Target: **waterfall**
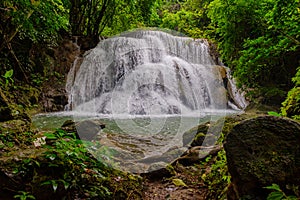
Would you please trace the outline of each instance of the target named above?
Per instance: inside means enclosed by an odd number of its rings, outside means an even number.
[[[103,40],[93,49],[89,51],[85,54],[80,68],[76,71],[72,69],[69,74],[66,88],[69,95],[69,103],[68,107],[75,111],[106,114],[146,115],[175,114],[184,114],[195,111],[199,111],[207,109],[225,109],[230,108],[243,109],[246,105],[242,95],[235,95],[239,94],[226,68],[218,65],[211,54],[207,40],[175,36],[164,32],[158,31],[147,30],[141,31],[129,32],[121,35]]]

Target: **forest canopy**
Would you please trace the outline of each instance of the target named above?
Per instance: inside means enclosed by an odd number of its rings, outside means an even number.
[[[13,1],[3,0],[0,4],[1,15],[0,24],[0,50],[1,68],[7,71],[13,69],[16,79],[28,79],[32,73],[40,73],[42,67],[30,58],[30,50],[37,45],[45,47],[55,46],[58,40],[66,36],[81,36],[92,38],[94,42],[99,41],[99,36],[111,36],[134,28],[155,27],[176,30],[188,36],[196,38],[202,37],[207,38],[217,45],[221,57],[224,64],[231,68],[241,87],[248,88],[254,88],[267,92],[269,96],[277,96],[284,97],[287,91],[294,87],[292,79],[295,75],[300,64],[300,0],[263,0],[259,1],[253,0],[72,0],[17,0]]]

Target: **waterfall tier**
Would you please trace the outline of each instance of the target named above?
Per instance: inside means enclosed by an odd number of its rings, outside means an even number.
[[[226,68],[218,65],[210,54],[209,43],[204,39],[194,39],[186,37],[174,36],[164,32],[158,31],[135,31],[101,41],[96,47],[85,54],[82,64],[78,70],[71,70],[68,77],[67,90],[69,94],[70,108],[77,111],[105,114],[153,115],[168,114],[183,114],[195,111],[200,111],[206,109],[227,109],[229,105],[232,107],[241,109],[245,107],[245,102],[241,95],[237,92],[232,80],[229,76]]]

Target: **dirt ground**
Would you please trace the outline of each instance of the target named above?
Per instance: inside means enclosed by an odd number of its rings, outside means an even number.
[[[143,199],[146,200],[205,200],[208,193],[208,189],[205,185],[201,178],[201,176],[205,170],[202,165],[186,166],[178,165],[174,167],[174,172],[173,176],[169,177],[164,177],[159,179],[156,177],[150,177],[146,178],[144,182],[144,186]],[[176,180],[182,180],[183,183],[179,184],[176,184]],[[154,176],[159,176],[159,174],[155,174]]]

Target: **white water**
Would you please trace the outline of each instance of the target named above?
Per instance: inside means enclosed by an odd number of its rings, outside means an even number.
[[[190,38],[174,36],[163,32],[155,31],[137,31],[101,41],[98,46],[86,54],[82,63],[78,71],[71,70],[68,77],[67,90],[69,94],[69,107],[73,110],[80,112],[99,113],[105,114],[148,115],[171,114],[185,114],[196,110],[199,111],[206,109],[224,109],[228,108],[228,96],[221,75],[219,68],[209,53],[209,46],[206,40],[200,39],[195,40]],[[233,103],[240,102],[240,100],[232,102]],[[235,107],[242,107],[238,105]]]

